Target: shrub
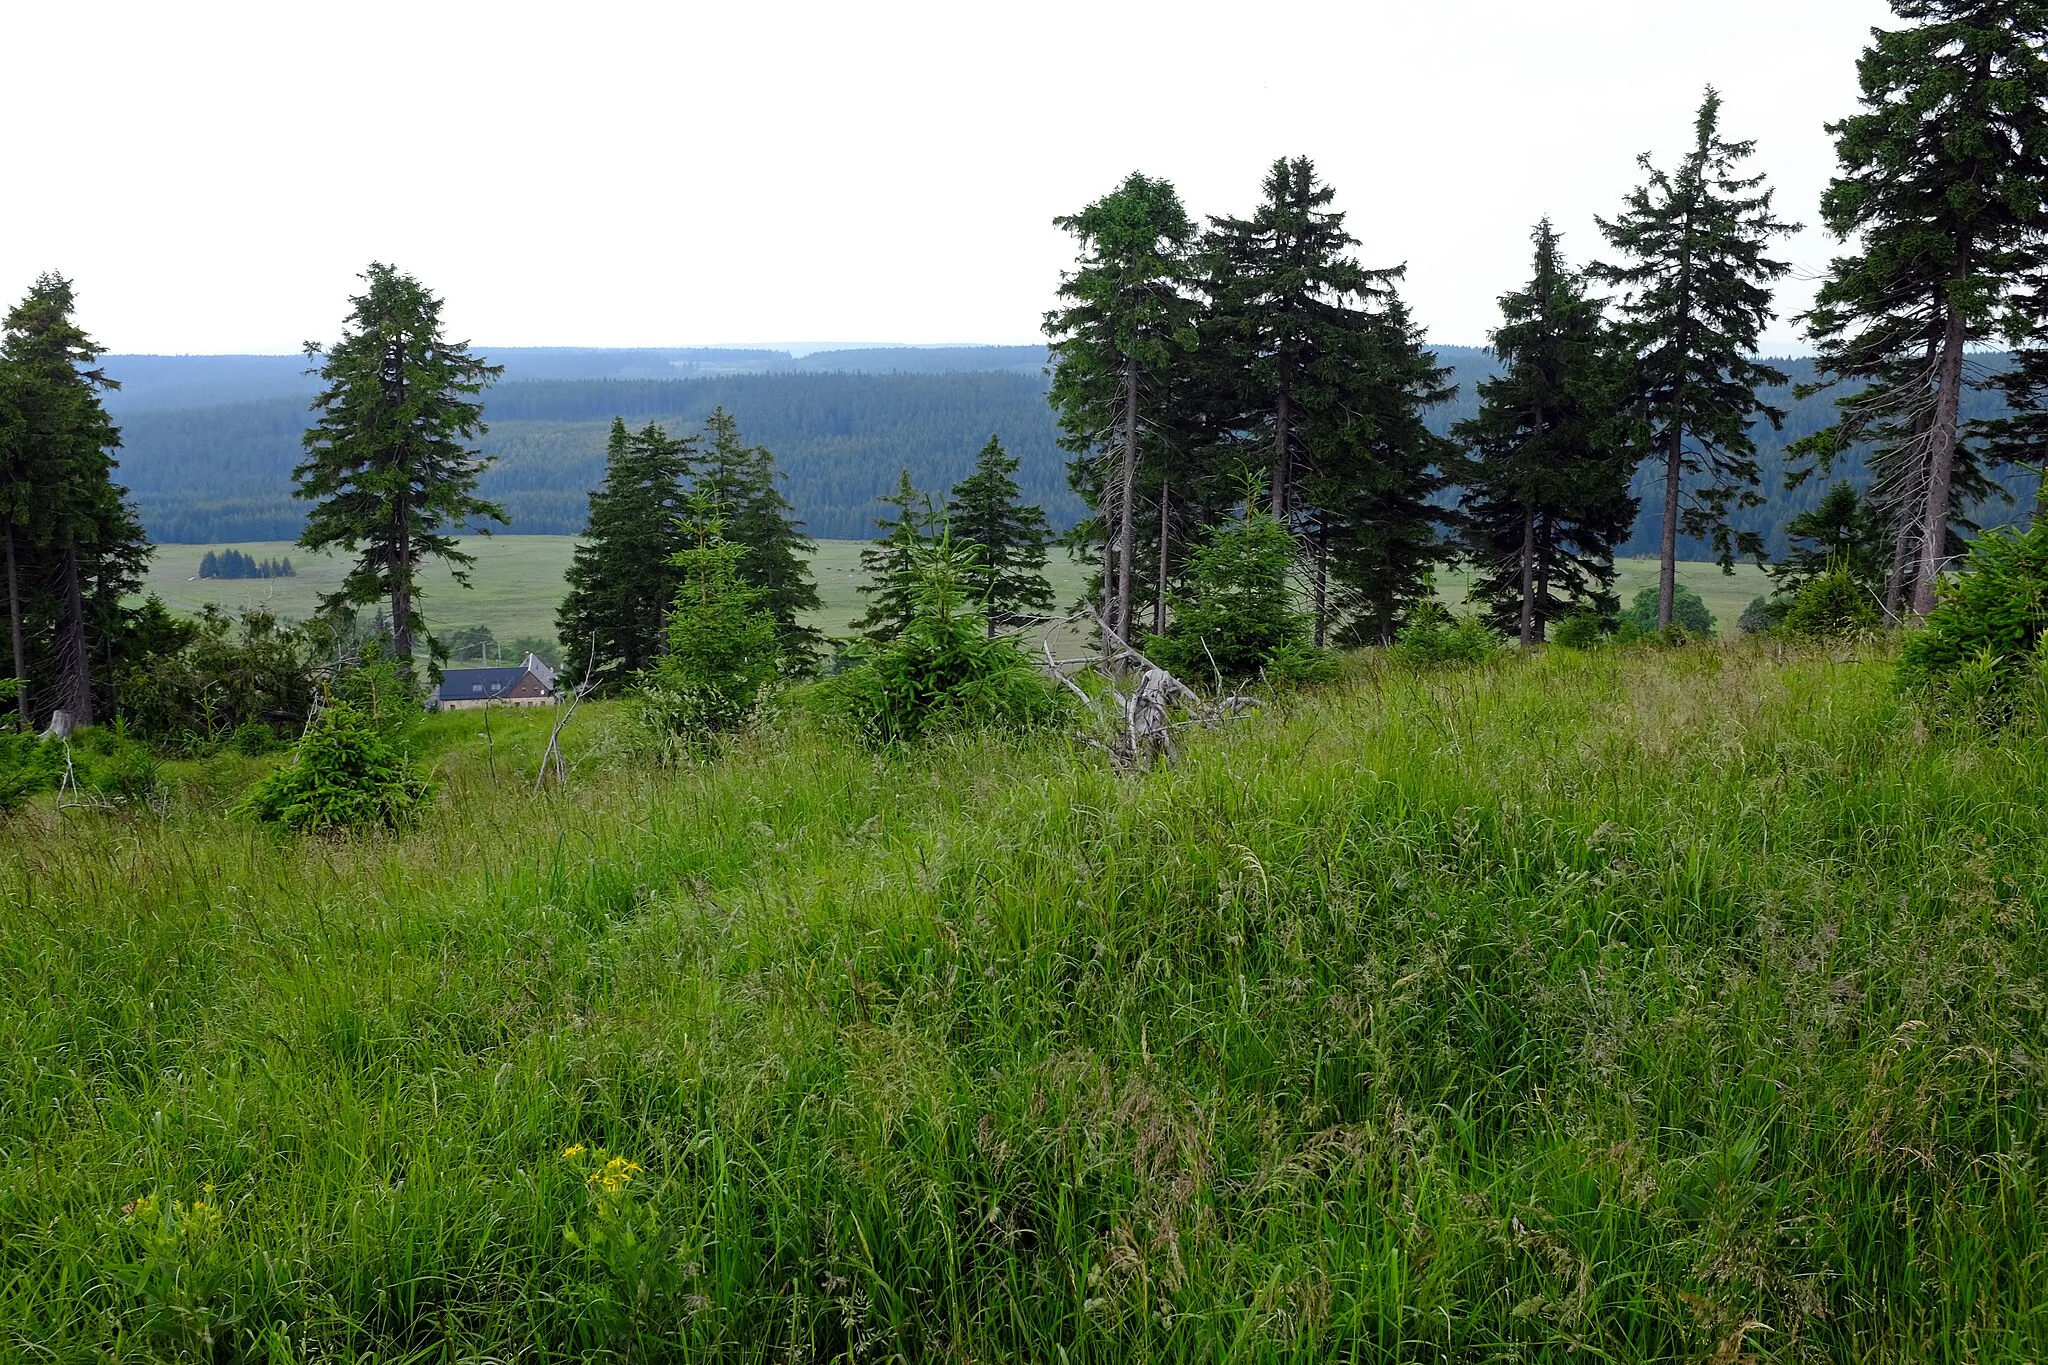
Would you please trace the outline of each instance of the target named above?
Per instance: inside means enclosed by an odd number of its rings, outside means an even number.
[[[1800,589],[1784,613],[1781,628],[1786,635],[1807,639],[1832,639],[1877,628],[1878,614],[1863,583],[1846,568],[1836,567],[1810,579]]]
[[[1310,681],[1333,675],[1335,661],[1314,645],[1311,618],[1296,609],[1289,577],[1295,553],[1294,539],[1277,519],[1260,508],[1257,488],[1249,487],[1244,518],[1222,525],[1190,559],[1185,589],[1172,601],[1172,622],[1166,634],[1148,638],[1143,648],[1156,663],[1186,680],[1207,679],[1218,673],[1228,681],[1264,675],[1278,681]]]
[[[1747,605],[1738,620],[1737,627],[1738,632],[1745,635],[1765,634],[1775,630],[1782,624],[1791,604],[1788,599],[1778,596],[1768,597],[1758,596]]]
[[[1483,662],[1497,655],[1505,647],[1502,638],[1476,617],[1457,617],[1436,601],[1425,601],[1415,608],[1397,636],[1389,654],[1396,661],[1410,667],[1423,667],[1445,664]]]
[[[337,700],[317,715],[298,744],[293,762],[264,777],[235,808],[237,814],[297,831],[347,830],[374,827],[401,828],[417,818],[432,789],[413,772],[409,761],[370,717],[351,702]]]
[[[1598,612],[1582,610],[1560,620],[1549,632],[1549,642],[1557,647],[1573,650],[1584,650],[1594,648],[1605,640],[1610,633],[1610,622]]]
[[[1677,643],[1690,636],[1711,638],[1717,634],[1717,622],[1698,594],[1682,584],[1674,584],[1672,625],[1684,631],[1684,636],[1660,636],[1668,643]],[[1638,591],[1623,619],[1634,626],[1642,639],[1660,635],[1657,621],[1658,589],[1653,586]]]
[[[77,732],[70,742],[74,778],[80,790],[106,805],[120,806],[147,803],[162,791],[161,768],[155,754],[144,744],[128,736],[118,720],[114,727],[99,726]]]
[[[2025,533],[1985,532],[1972,544],[1960,574],[1941,582],[1940,598],[1923,631],[1907,638],[1896,677],[1901,689],[1926,695],[1941,715],[1996,723],[2039,677],[2040,643],[2048,626],[2048,520],[2037,520]]]
[[[667,653],[657,662],[640,694],[640,717],[654,732],[696,747],[751,723],[779,674],[779,645],[775,619],[761,603],[766,593],[742,582],[738,566],[748,549],[723,539],[722,524],[708,503],[694,501],[688,527],[696,543],[672,557],[671,563],[684,571],[669,620]]]
[[[0,732],[0,814],[17,809],[37,793],[54,787],[63,772],[64,760],[62,743],[41,740],[30,734],[19,732]]]
[[[237,754],[247,757],[256,757],[273,751],[279,747],[278,737],[273,729],[262,721],[249,720],[236,727],[225,742],[225,747]]]
[[[918,575],[912,590],[912,617],[897,637],[880,645],[864,642],[846,651],[853,665],[820,685],[827,710],[847,720],[866,744],[883,745],[912,741],[943,731],[989,727],[1023,730],[1054,723],[1067,716],[1066,699],[1009,637],[989,638],[983,615],[966,604],[959,575],[961,554],[945,541],[917,552]]]

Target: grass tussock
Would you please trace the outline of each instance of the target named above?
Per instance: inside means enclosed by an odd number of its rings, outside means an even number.
[[[163,815],[24,812],[11,824],[0,936],[0,1351],[19,1359],[1319,1360],[2038,1360],[2048,1349],[2048,1261],[2040,1252],[2048,779],[2038,735],[1933,742],[1893,697],[1886,661],[1737,648],[1566,653],[1421,674],[1374,667],[1253,721],[1190,739],[1177,769],[1128,779],[1053,739],[970,739],[879,757],[795,726],[676,772],[636,768],[604,707],[578,718],[567,789],[530,794],[548,717],[450,715],[423,730],[436,804],[415,831],[364,838],[283,840],[221,813],[260,762],[228,758],[170,773],[186,794]]]

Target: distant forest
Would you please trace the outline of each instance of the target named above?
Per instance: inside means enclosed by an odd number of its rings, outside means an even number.
[[[813,536],[865,539],[899,470],[907,467],[920,487],[940,492],[968,473],[975,450],[994,433],[1019,457],[1022,490],[1062,528],[1080,517],[1047,403],[1043,347],[845,349],[799,357],[772,350],[616,351],[510,350],[491,353],[508,367],[507,379],[485,396],[491,430],[481,443],[498,461],[481,490],[507,507],[513,533],[576,534],[583,529],[587,491],[601,479],[606,432],[613,416],[691,431],[718,405],[736,414],[745,439],[772,448],[787,478],[786,491]],[[106,368],[125,384],[112,406],[124,431],[120,470],[153,540],[174,543],[293,539],[303,515],[289,493],[312,388],[298,357],[107,357]],[[1767,401],[1789,412],[1782,435],[1759,430],[1767,504],[1732,516],[1736,528],[1761,530],[1772,555],[1784,552],[1784,523],[1819,501],[1823,483],[1783,491],[1781,453],[1785,443],[1831,423],[1831,395],[1796,400],[1789,389],[1766,391]],[[1440,433],[1476,410],[1475,383],[1497,372],[1491,353],[1473,347],[1435,347],[1460,384],[1458,397],[1429,413],[1429,426]],[[1655,554],[1657,519],[1646,514],[1620,554]],[[1965,417],[1997,412],[1995,398],[1974,391],[1965,398]],[[2006,473],[2006,487],[2031,499],[2035,477],[2017,469]],[[1797,384],[1813,378],[1810,360],[1778,361]],[[2008,520],[2008,510],[1996,505],[1979,513],[1986,525]],[[1681,557],[1710,558],[1706,546],[1681,540]],[[1851,456],[1840,473],[1860,483],[1861,459]],[[1635,490],[1644,493],[1656,475],[1645,468]],[[1978,366],[1995,370],[2003,358],[1984,354]]]

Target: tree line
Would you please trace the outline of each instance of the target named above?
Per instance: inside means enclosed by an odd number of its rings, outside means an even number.
[[[297,576],[288,556],[277,559],[265,558],[260,561],[239,549],[230,548],[218,551],[209,550],[203,555],[199,566],[198,577],[202,579],[262,579]]]

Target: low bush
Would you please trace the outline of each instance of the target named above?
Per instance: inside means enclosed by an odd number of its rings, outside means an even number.
[[[852,665],[819,685],[824,710],[849,724],[864,743],[877,747],[913,741],[938,733],[963,729],[994,728],[1021,731],[1057,723],[1070,713],[1063,694],[1008,637],[988,637],[984,615],[967,605],[960,582],[958,553],[944,542],[919,553],[919,578],[913,590],[913,616],[897,637],[882,644],[861,643],[845,652]]]
[[[1671,625],[1680,628],[1686,635],[1667,639],[1666,643],[1679,642],[1688,637],[1714,638],[1718,630],[1716,619],[1697,593],[1682,584],[1675,584]],[[1634,628],[1641,639],[1665,636],[1658,626],[1658,588],[1646,587],[1638,591],[1622,620]]]
[[[1766,634],[1777,629],[1782,624],[1791,604],[1789,599],[1776,595],[1768,597],[1759,596],[1752,599],[1738,618],[1737,631],[1744,635]]]
[[[1416,607],[1390,647],[1390,655],[1397,662],[1410,667],[1483,662],[1501,653],[1505,647],[1503,639],[1477,617],[1458,617],[1437,602],[1427,600]]]
[[[1938,602],[1924,630],[1907,637],[1895,677],[1901,690],[1923,696],[1939,719],[1996,725],[2007,719],[2040,677],[2040,643],[2048,626],[2048,520],[2038,520],[2023,534],[1989,530],[1973,542],[1960,573],[1941,582]]]
[[[1604,642],[1611,633],[1609,621],[1599,613],[1584,609],[1566,617],[1554,625],[1548,633],[1549,643],[1561,648],[1573,650],[1591,649]]]
[[[1845,568],[1837,566],[1814,577],[1801,587],[1784,613],[1780,628],[1788,636],[1807,639],[1835,639],[1876,628],[1879,623],[1878,613],[1864,584]]]
[[[401,828],[416,819],[432,790],[414,771],[408,758],[357,705],[337,700],[316,716],[297,746],[293,762],[264,777],[235,808],[237,814],[297,831],[351,830],[376,827]]]

